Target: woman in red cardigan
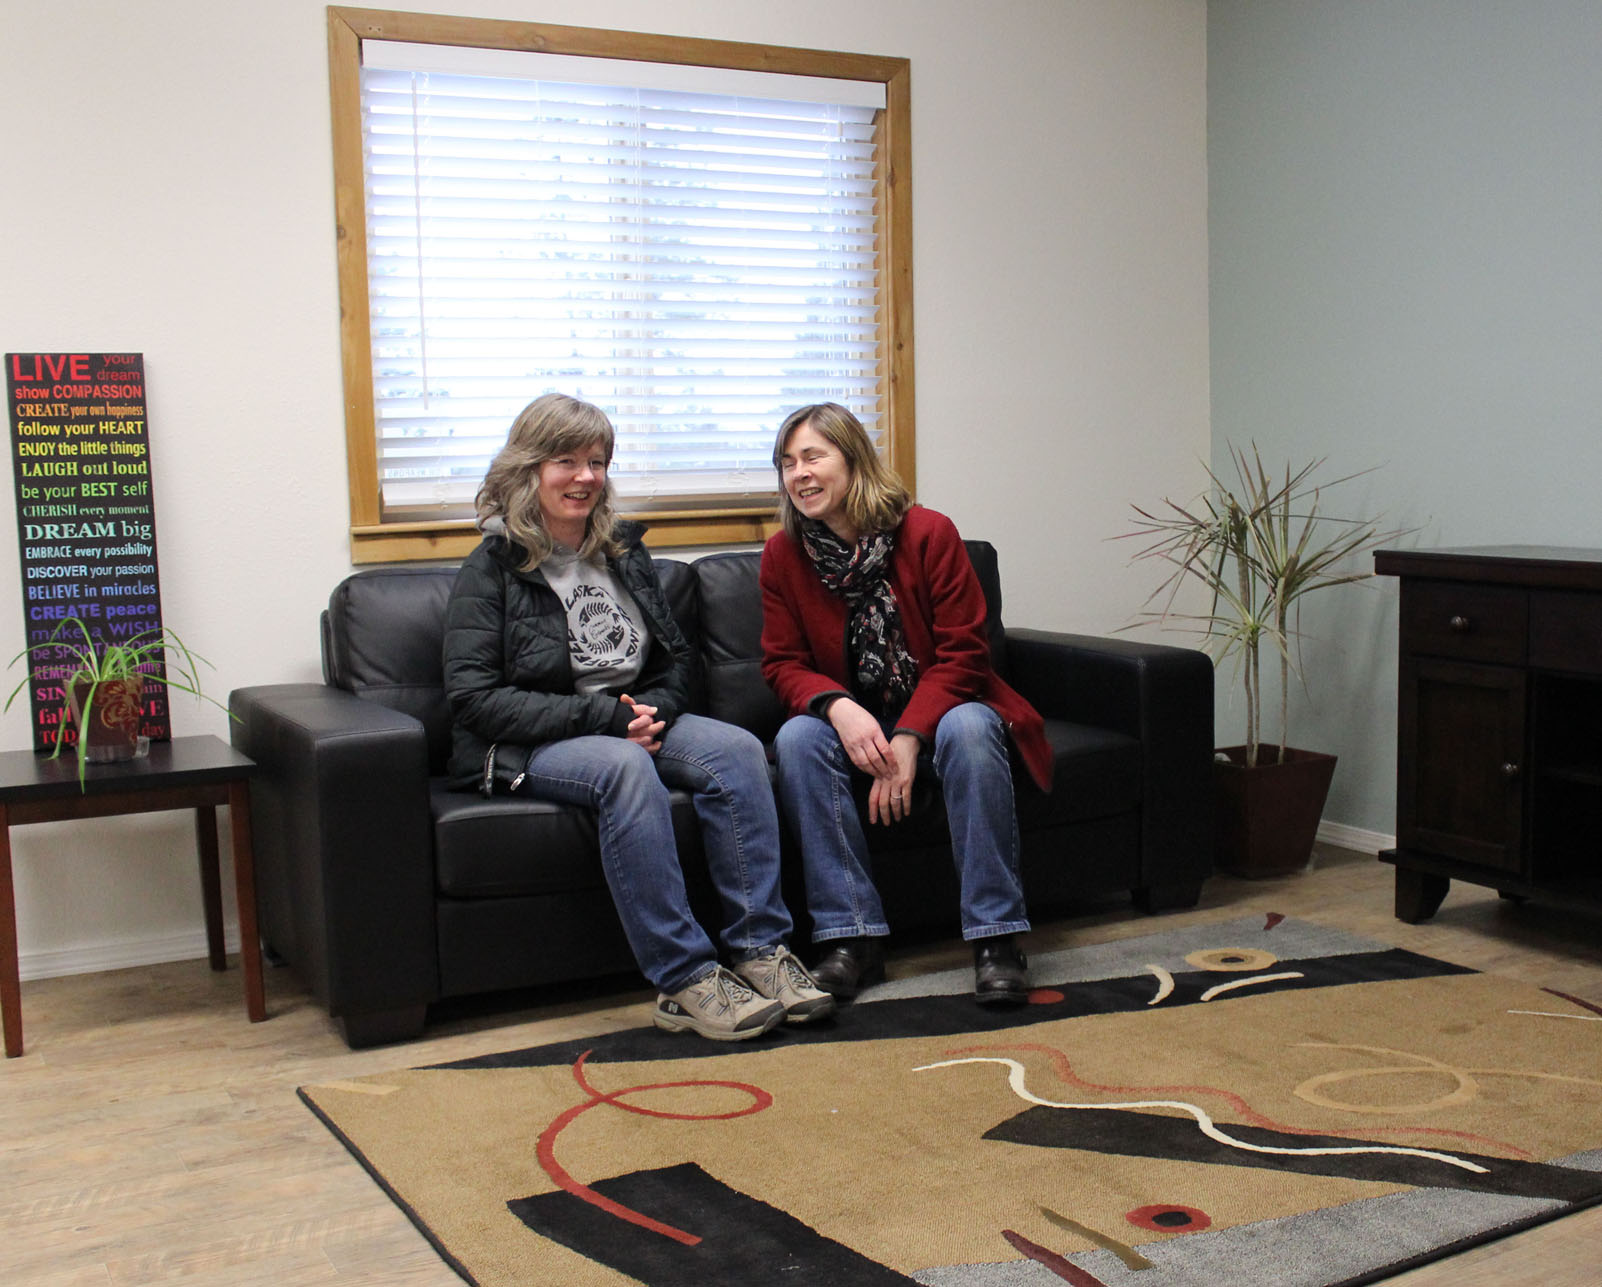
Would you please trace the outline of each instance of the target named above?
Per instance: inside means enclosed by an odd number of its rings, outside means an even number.
[[[893,826],[911,815],[913,782],[921,764],[937,778],[943,794],[960,883],[962,936],[974,946],[976,1000],[986,1005],[1017,1005],[1028,998],[1027,966],[1016,937],[1029,929],[1018,867],[1018,838],[1010,754],[1014,748],[1038,786],[1049,790],[1053,762],[1040,715],[993,671],[985,628],[986,600],[954,524],[937,512],[915,505],[900,479],[881,462],[859,420],[843,406],[827,403],[804,407],[786,418],[775,445],[782,529],[767,542],[761,563],[763,674],[790,714],[775,743],[779,801],[802,852],[815,941],[827,947],[813,973],[818,985],[844,1001],[883,976],[882,939],[890,933],[873,879],[861,815],[852,800],[852,777],[868,777],[867,824]]]

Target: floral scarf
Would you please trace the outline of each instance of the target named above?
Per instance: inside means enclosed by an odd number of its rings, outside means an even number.
[[[887,576],[894,545],[894,533],[868,533],[850,546],[821,522],[805,521],[802,525],[803,547],[828,591],[844,598],[848,607],[847,634],[848,663],[854,671],[853,693],[880,718],[895,718],[909,701],[917,679],[917,660],[908,653],[897,598]]]

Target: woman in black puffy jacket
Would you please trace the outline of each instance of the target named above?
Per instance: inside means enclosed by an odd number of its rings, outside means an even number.
[[[475,500],[484,539],[460,568],[446,613],[445,686],[455,721],[451,770],[454,785],[490,793],[514,791],[596,810],[602,863],[618,914],[640,968],[659,993],[653,1020],[658,1026],[730,1041],[759,1036],[781,1021],[804,1022],[828,1015],[834,1005],[786,946],[793,924],[779,892],[779,829],[763,749],[746,730],[684,711],[689,654],[641,539],[641,525],[617,519],[609,473],[615,435],[600,409],[564,395],[547,394],[522,410]],[[712,942],[691,913],[670,822],[668,787],[692,792],[709,869],[729,918],[720,934],[733,968],[721,966]]]

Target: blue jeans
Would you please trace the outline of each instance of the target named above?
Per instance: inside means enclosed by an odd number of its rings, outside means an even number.
[[[620,737],[587,735],[546,744],[531,752],[522,791],[540,798],[595,808],[604,874],[629,943],[641,971],[660,992],[675,993],[709,972],[718,957],[712,943],[691,912],[670,817],[669,787],[691,791],[710,873],[728,918],[720,938],[736,963],[787,941],[794,925],[779,891],[779,826],[763,748],[750,732],[720,721],[688,714],[679,717],[666,732],[656,756]]]
[[[959,878],[961,925],[965,941],[1029,930],[1019,872],[1019,843],[1007,733],[1000,717],[983,703],[966,703],[951,709],[937,725],[932,767],[940,783],[950,827],[953,855]],[[852,793],[853,776],[863,776],[852,765],[831,723],[810,714],[787,720],[775,743],[780,806],[802,852],[814,942],[890,933],[873,877],[863,824]]]

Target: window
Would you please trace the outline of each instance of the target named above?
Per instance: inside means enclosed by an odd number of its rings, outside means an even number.
[[[471,499],[515,412],[535,394],[556,388],[602,405],[618,430],[616,481],[626,509],[650,522],[654,544],[692,544],[760,539],[773,520],[772,432],[790,408],[826,398],[853,407],[901,474],[912,482],[910,227],[907,175],[908,66],[904,60],[527,24],[329,9],[353,558],[358,562],[462,556],[475,544]]]

